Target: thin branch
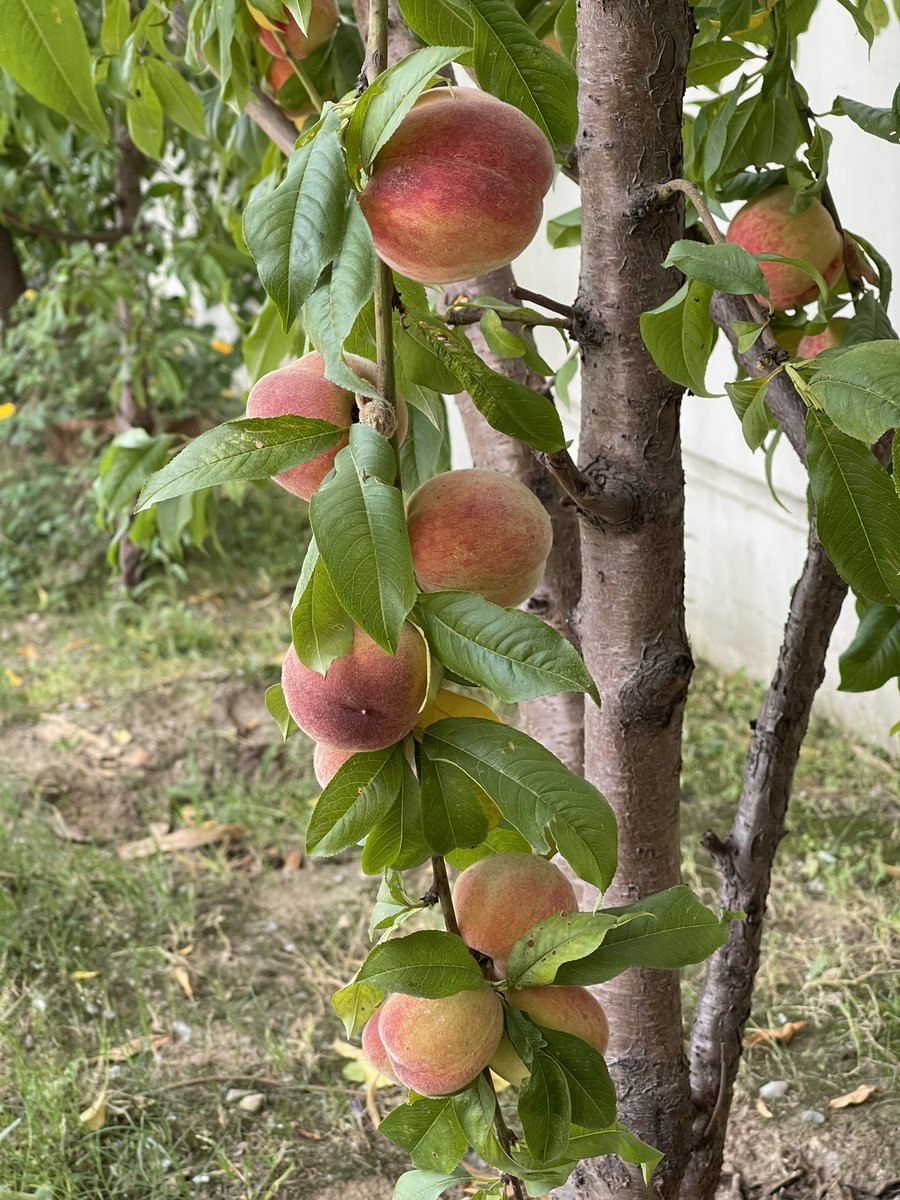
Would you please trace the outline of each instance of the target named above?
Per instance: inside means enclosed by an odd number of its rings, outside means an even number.
[[[318,113],[322,111],[324,102],[323,98],[318,91],[309,75],[306,71],[289,51],[277,30],[271,30],[272,37],[277,44],[293,73],[305,90],[310,101]]]
[[[534,303],[551,311],[556,312],[566,318],[570,324],[574,316],[574,310],[572,306],[564,304],[549,297],[514,284],[510,289],[510,293],[514,298]]]
[[[36,223],[26,221],[5,207],[0,210],[0,220],[14,227],[18,232],[64,243],[72,243],[85,242],[110,245],[119,242],[126,234],[122,231],[102,231],[62,230]]]
[[[496,311],[488,307],[470,303],[460,303],[454,305],[445,312],[444,317],[448,324],[454,326],[461,326],[477,324],[485,312]],[[512,313],[502,313],[502,320],[507,323],[519,324],[527,328],[540,327],[549,327],[571,331],[571,321],[563,318],[550,318],[537,313],[520,314]]]

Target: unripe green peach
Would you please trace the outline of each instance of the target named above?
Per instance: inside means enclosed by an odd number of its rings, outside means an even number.
[[[288,414],[323,420],[347,430],[348,434],[333,447],[307,462],[298,465],[273,477],[274,482],[289,492],[307,501],[331,469],[337,452],[348,443],[350,425],[356,418],[355,395],[324,378],[325,365],[323,357],[317,352],[312,352],[295,361],[262,376],[251,389],[247,400],[246,415],[252,418],[275,417]],[[374,384],[376,378],[376,368],[374,363],[354,355],[345,355],[346,360],[351,370],[362,379]],[[398,398],[397,409],[398,437],[402,442],[407,426],[407,411],[402,399]]]
[[[359,752],[358,748],[340,748],[321,742],[317,742],[314,749],[313,762],[314,773],[320,786],[325,788],[340,768],[350,757]]]
[[[380,1006],[365,1025],[362,1032],[362,1049],[372,1066],[385,1077],[394,1082],[398,1082],[389,1057],[381,1037],[379,1025],[382,1010]]]
[[[843,240],[830,215],[820,201],[813,199],[807,208],[798,213],[790,212],[795,193],[787,186],[780,186],[763,192],[743,206],[732,221],[727,234],[727,241],[740,246],[752,253],[772,253],[807,261],[820,272],[829,286],[836,281],[843,267]],[[759,264],[769,286],[769,299],[774,309],[786,309],[807,303],[816,297],[818,290],[813,280],[799,268],[787,264],[763,262]]]
[[[487,469],[470,468],[437,475],[417,489],[407,504],[407,521],[416,579],[422,592],[458,590],[474,592],[503,607],[517,605],[529,597],[540,580],[552,545],[552,524],[542,504],[526,486],[505,474]]]
[[[840,344],[849,321],[849,318],[837,317],[828,322],[827,326],[822,332],[812,335],[807,335],[800,339],[796,350],[797,357],[804,359],[811,359],[824,350],[836,347]]]
[[[608,1021],[602,1006],[585,987],[548,986],[508,991],[506,999],[511,1006],[525,1012],[537,1025],[578,1037],[602,1055],[606,1051],[609,1035]],[[492,1070],[510,1083],[519,1085],[529,1072],[508,1039],[505,1035],[490,1065]]]
[[[408,277],[422,282],[445,283],[474,277],[509,263],[529,244],[541,223],[543,199],[553,180],[554,158],[551,146],[538,126],[517,108],[474,88],[439,88],[423,94],[378,155],[360,201],[380,258]]]
[[[382,1006],[378,1030],[396,1076],[403,1084],[424,1096],[437,1097],[452,1094],[470,1083],[486,1067],[497,1050],[503,1031],[502,1005],[498,995],[487,987],[474,991],[466,991],[438,999],[426,999],[393,993]]]
[[[461,935],[468,946],[490,957],[499,976],[504,974],[509,953],[514,943],[537,922],[551,915],[578,911],[578,904],[572,886],[562,871],[551,862],[534,854],[511,852],[485,857],[466,868],[458,877],[453,889],[453,901]]]
[[[325,677],[300,663],[292,644],[285,655],[282,673],[282,684],[287,707],[296,724],[311,737],[338,750],[376,750],[392,744],[410,732],[425,701],[427,685],[427,651],[425,642],[418,630],[407,622],[401,627],[396,655],[389,655],[359,628],[355,626],[351,648],[345,656],[332,662]]]

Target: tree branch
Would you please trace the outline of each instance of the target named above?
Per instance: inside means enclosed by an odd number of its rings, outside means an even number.
[[[774,857],[781,838],[796,764],[814,699],[824,677],[827,647],[847,592],[819,540],[813,522],[805,562],[793,595],[777,665],[755,726],[745,766],[743,788],[728,841],[710,844],[722,872],[720,899],[723,909],[746,912],[746,920],[733,923],[728,942],[708,963],[694,1020],[690,1048],[691,1087],[696,1111],[693,1134],[694,1151],[681,1194],[692,1199],[713,1196],[721,1170],[725,1133],[742,1047],[742,1031],[751,1010],[752,991],[759,963],[763,921]]]
[[[63,243],[72,243],[87,242],[97,244],[114,244],[127,235],[122,231],[96,231],[62,230],[41,224],[24,220],[5,207],[0,210],[0,221],[14,227],[17,232]]]
[[[534,303],[551,311],[556,312],[566,318],[567,323],[571,323],[574,313],[573,307],[562,303],[544,295],[525,288],[516,283],[509,289],[514,298]]]

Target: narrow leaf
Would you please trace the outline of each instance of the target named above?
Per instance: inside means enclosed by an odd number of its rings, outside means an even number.
[[[324,855],[337,853],[359,842],[389,811],[401,787],[402,781],[403,753],[401,746],[392,746],[381,750],[356,754],[341,766],[320,796],[313,811],[307,831],[306,844],[309,853]]]

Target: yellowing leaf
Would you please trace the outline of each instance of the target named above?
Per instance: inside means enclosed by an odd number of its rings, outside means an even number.
[[[112,732],[112,737],[116,744],[123,746],[128,744],[132,739],[133,735],[128,729],[117,729]]]
[[[26,660],[33,661],[39,657],[39,652],[36,646],[31,643],[29,643],[22,646],[17,649],[17,654]]]
[[[354,1077],[358,1079],[361,1073],[363,1082],[369,1087],[378,1088],[397,1086],[374,1067],[361,1049],[351,1044],[337,1039],[333,1044],[333,1048],[339,1056],[351,1060],[357,1068],[353,1073]]]
[[[840,1109],[861,1104],[878,1095],[880,1090],[877,1086],[864,1084],[850,1092],[834,1098],[829,1101],[829,1107],[833,1109]]]
[[[10,402],[0,404],[0,421],[5,420],[13,416],[16,410],[16,405]]]
[[[106,1106],[106,1091],[105,1086],[88,1108],[79,1114],[79,1120],[91,1133],[98,1130],[104,1125]]]
[[[111,1048],[104,1053],[92,1057],[87,1060],[89,1064],[93,1065],[104,1061],[113,1063],[125,1061],[143,1052],[154,1052],[171,1041],[171,1034],[153,1034],[148,1037],[136,1037],[119,1046]]]
[[[95,970],[90,971],[79,970],[70,973],[69,978],[76,981],[91,979],[100,975],[100,971]]]
[[[184,992],[188,999],[193,1000],[194,996],[189,974],[186,967],[182,965],[177,965],[174,969],[174,974],[177,982]]]
[[[19,675],[11,668],[7,667],[5,670],[5,676],[10,686],[16,688],[21,686],[24,682],[23,678]]]
[[[445,718],[464,717],[488,719],[502,724],[500,717],[485,705],[478,701],[443,688],[424,709],[417,723],[419,728],[424,728]]]

